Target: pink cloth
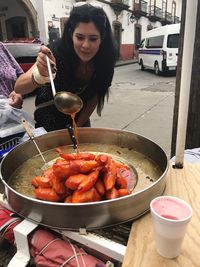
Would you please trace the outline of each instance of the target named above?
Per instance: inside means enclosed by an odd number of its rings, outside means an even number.
[[[103,267],[107,266],[100,260],[88,254],[81,248],[77,246],[72,244],[68,239],[64,240],[58,237],[58,235],[54,234],[50,231],[39,229],[32,233],[29,237],[29,245],[30,253],[34,260],[37,267]],[[0,235],[10,243],[14,246],[15,242],[13,230],[15,226],[21,222],[21,219],[12,212],[0,206]]]
[[[0,206],[0,235],[10,243],[13,245],[14,245],[15,241],[13,232],[13,228],[18,224],[21,222],[20,218],[18,217],[12,212],[3,208],[4,207]]]
[[[35,259],[37,267],[62,267],[60,266],[67,267],[93,267],[97,266],[100,267],[106,267],[105,263],[92,256],[88,254],[81,248],[73,244],[68,240],[63,240],[49,231],[43,230],[37,230],[31,239],[30,243],[31,245],[31,254]]]

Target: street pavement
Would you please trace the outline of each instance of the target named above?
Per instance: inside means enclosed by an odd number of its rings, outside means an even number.
[[[164,150],[168,157],[170,156],[173,113],[174,99],[175,75],[158,78],[154,73],[148,71],[142,72],[139,68],[135,61],[128,61],[126,62],[119,62],[116,68],[110,95],[108,102],[105,103],[101,118],[97,115],[96,111],[92,114],[91,119],[92,127],[98,127],[120,129],[133,132],[148,138],[156,143]],[[34,100],[32,96],[25,99],[23,108],[32,115],[34,110]],[[120,74],[122,71],[122,67],[126,76],[123,81]],[[131,64],[126,68],[121,66]],[[134,72],[130,70],[134,67]]]

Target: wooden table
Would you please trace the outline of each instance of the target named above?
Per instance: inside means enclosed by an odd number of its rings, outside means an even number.
[[[167,174],[167,183],[164,195],[171,195],[179,197],[190,203],[193,209],[193,215],[187,229],[186,235],[183,242],[180,255],[175,259],[167,259],[160,256],[155,249],[155,242],[154,240],[152,223],[150,213],[135,221],[132,226],[122,267],[200,267],[200,164],[193,164],[185,163],[183,169],[174,169],[171,165]]]

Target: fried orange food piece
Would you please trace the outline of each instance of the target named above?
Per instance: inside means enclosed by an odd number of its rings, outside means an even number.
[[[106,191],[107,191],[111,190],[114,186],[116,181],[117,175],[117,168],[115,162],[111,159],[107,165],[106,164],[106,169],[104,174],[103,179]]]
[[[110,157],[109,156],[104,154],[99,154],[101,155],[97,155],[95,158],[95,159],[99,164],[104,165],[105,165]]]
[[[42,176],[52,179],[56,178],[55,177],[54,172],[52,167],[49,168],[43,172]]]
[[[91,171],[100,165],[94,160],[72,160],[74,161],[70,161],[70,166],[71,170],[76,171],[78,173],[87,173]]]
[[[51,177],[37,176],[36,177],[32,179],[32,185],[36,187],[49,188],[52,186],[51,179]]]
[[[95,182],[95,187],[98,193],[102,196],[104,196],[106,191],[104,185],[103,181],[101,180],[103,179],[98,179],[96,183]]]
[[[87,175],[83,174],[74,174],[76,175],[72,175],[67,178],[65,182],[65,186],[72,190],[76,190],[81,182],[85,180],[83,179],[86,179]]]
[[[69,161],[70,160],[93,160],[95,159],[95,155],[91,153],[81,152],[83,153],[78,153],[68,154],[60,153],[60,157],[64,159]]]
[[[65,198],[64,203],[72,203],[72,196],[70,195]]]
[[[98,179],[99,173],[99,172],[100,171],[96,170],[92,172],[87,175],[86,175],[85,179],[82,180],[78,187],[78,190],[82,192],[84,192],[88,190],[94,186]]]
[[[67,161],[61,160],[63,161],[59,161],[53,164],[53,172],[55,176],[63,180],[64,180],[71,175],[73,175],[79,172],[73,170],[70,166],[70,163]]]
[[[118,190],[118,196],[119,194],[118,198],[119,197],[125,196],[130,194],[128,190],[129,189],[122,188]]]
[[[102,199],[102,197],[96,189],[95,187],[93,191],[94,191],[94,201],[96,202],[97,201],[101,201]]]
[[[52,179],[52,187],[55,191],[57,194],[64,194],[66,190],[65,183],[58,178],[56,176],[55,179]]]
[[[118,191],[114,186],[112,189],[106,192],[106,199],[114,199],[119,197],[119,195]]]
[[[73,192],[72,197],[72,203],[81,203],[90,202],[94,202],[96,198],[96,195],[95,188],[93,187],[87,191],[83,192],[77,190]]]
[[[127,180],[121,176],[117,176],[116,183],[116,188],[121,189],[127,189],[128,184],[127,186]]]
[[[35,195],[38,199],[45,200],[49,201],[56,202],[60,200],[60,198],[57,193],[56,193],[54,189],[50,188],[36,188],[35,191]]]

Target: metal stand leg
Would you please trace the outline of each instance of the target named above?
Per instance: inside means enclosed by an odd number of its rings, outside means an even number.
[[[9,264],[8,263],[8,267],[14,267],[18,266],[23,267],[27,266],[28,263],[30,259],[29,245],[28,242],[28,236],[38,225],[34,223],[27,220],[24,220],[14,228],[14,234],[16,243],[17,251],[17,252],[11,260]]]

